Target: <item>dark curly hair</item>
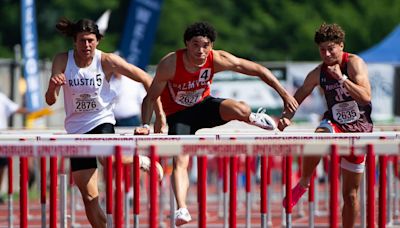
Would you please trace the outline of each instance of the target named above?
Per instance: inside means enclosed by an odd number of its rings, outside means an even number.
[[[214,42],[216,39],[217,34],[216,31],[213,26],[206,22],[197,22],[193,24],[188,26],[185,31],[184,34],[184,43],[189,40],[196,36],[203,36],[209,38],[211,42]]]
[[[91,33],[96,35],[97,40],[101,40],[103,36],[99,31],[97,24],[92,20],[88,19],[82,19],[74,23],[69,20],[65,18],[61,18],[57,24],[56,25],[57,30],[63,34],[64,35],[71,37],[75,40],[76,38],[77,33],[82,32],[86,32]]]
[[[323,23],[315,33],[314,40],[316,44],[319,44],[327,41],[331,41],[335,43],[338,43],[345,42],[345,33],[343,29],[338,25],[334,23],[333,24],[329,24]]]

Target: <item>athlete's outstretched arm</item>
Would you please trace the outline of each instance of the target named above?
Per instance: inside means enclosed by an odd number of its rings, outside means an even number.
[[[298,105],[297,101],[285,90],[278,80],[269,69],[257,63],[241,58],[239,58],[225,51],[219,50],[214,50],[214,56],[215,72],[229,70],[245,74],[251,76],[256,76],[258,77],[267,84],[276,90],[281,97],[284,103],[284,108],[286,108],[293,112],[297,109]]]
[[[303,83],[303,85],[298,88],[294,95],[294,97],[300,106],[302,102],[303,102],[305,98],[309,96],[313,90],[313,89],[319,85],[319,66],[312,71],[308,74]],[[289,110],[291,109],[285,108],[279,121],[278,125],[278,129],[282,131],[288,126],[291,124],[291,120],[295,114],[295,111],[293,111]]]
[[[165,57],[161,60],[157,67],[155,76],[149,89],[146,96],[144,97],[142,105],[142,123],[147,124],[150,122],[154,104],[156,100],[160,99],[161,94],[167,85],[167,82],[173,78],[175,73],[176,57],[174,53],[170,53]],[[135,134],[149,134],[148,129],[141,128],[137,128]]]
[[[101,55],[104,62],[104,67],[111,67],[111,71],[124,75],[130,78],[143,84],[146,90],[149,91],[153,78],[141,69],[127,62],[119,56],[111,53]],[[154,127],[156,133],[161,133],[166,126],[165,116],[160,99],[156,99],[155,104],[156,123],[155,123]]]

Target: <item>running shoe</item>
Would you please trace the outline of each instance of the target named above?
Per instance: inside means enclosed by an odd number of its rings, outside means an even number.
[[[179,208],[179,209],[175,211],[175,224],[176,226],[180,226],[185,224],[191,221],[192,219],[188,210],[186,209],[188,208]]]
[[[264,108],[259,108],[257,112],[258,113],[251,113],[249,117],[250,123],[251,124],[266,130],[275,130],[277,126],[276,127],[276,123],[273,118],[266,114]]]
[[[309,188],[305,188],[298,183],[291,191],[292,193],[292,200],[290,204],[291,208],[296,205],[299,200],[302,196],[307,190]],[[286,208],[286,198],[285,196],[282,203],[284,208],[285,206]]]
[[[150,170],[151,161],[150,161],[149,157],[141,155],[139,155],[139,165],[141,169],[147,172],[151,171]],[[162,180],[163,176],[163,169],[159,162],[156,162],[156,168],[159,178],[160,182]]]

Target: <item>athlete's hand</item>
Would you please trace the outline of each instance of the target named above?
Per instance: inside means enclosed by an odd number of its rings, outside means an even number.
[[[138,127],[134,129],[134,135],[149,135],[150,133],[150,126],[149,128],[147,124],[147,127],[145,124],[144,126]]]
[[[285,97],[284,96],[283,102],[284,100],[284,109],[289,111],[291,113],[295,113],[298,107],[299,106],[297,101],[293,96],[289,95]]]
[[[279,120],[278,124],[278,128],[281,132],[282,131],[288,126],[291,124],[291,120],[285,117],[281,117]]]
[[[66,79],[64,74],[62,73],[58,73],[60,74],[55,74],[51,76],[49,83],[49,86],[53,86],[56,87],[61,86],[65,84],[66,84]]]
[[[339,80],[341,80],[343,76],[343,74],[340,68],[340,65],[338,64],[334,64],[336,65],[329,66],[327,67],[327,71],[329,75],[331,75],[334,79]]]
[[[154,133],[166,133],[166,128],[167,124],[166,123],[166,119],[165,114],[160,114],[162,115],[156,115],[156,118],[154,124]]]

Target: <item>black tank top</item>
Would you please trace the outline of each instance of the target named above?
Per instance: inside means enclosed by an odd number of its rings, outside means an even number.
[[[347,90],[335,79],[330,76],[327,72],[327,65],[323,64],[321,68],[320,79],[320,85],[324,92],[328,110],[324,113],[324,118],[328,119],[335,123],[345,132],[372,132],[373,128],[373,123],[371,117],[372,104],[370,103],[363,105],[359,104],[352,98]],[[347,73],[348,53],[344,52],[343,56],[341,70],[344,74],[348,75]]]

